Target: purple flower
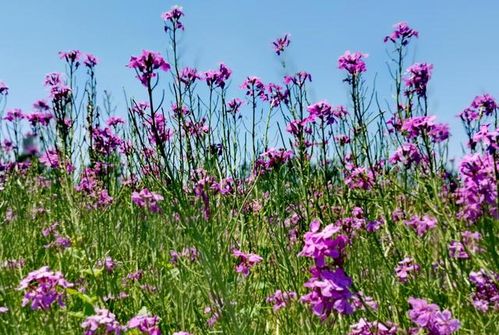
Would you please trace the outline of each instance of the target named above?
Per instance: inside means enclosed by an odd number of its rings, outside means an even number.
[[[411,217],[411,219],[405,221],[404,223],[415,230],[418,236],[424,236],[428,230],[433,229],[435,228],[437,224],[437,220],[435,218],[428,215],[425,215],[422,217],[416,215]]]
[[[115,315],[106,309],[102,308],[96,308],[95,310],[96,314],[88,317],[81,323],[81,327],[85,329],[84,335],[92,335],[101,334],[100,330],[105,334],[111,334],[120,335],[124,329],[123,328],[116,319]]]
[[[286,34],[282,37],[278,38],[273,42],[274,50],[275,51],[277,55],[279,55],[289,46],[290,42],[290,35],[288,34]]]
[[[304,247],[298,255],[315,259],[314,260],[317,267],[324,267],[326,264],[326,257],[330,257],[336,264],[342,264],[343,258],[342,260],[344,249],[348,242],[348,236],[339,234],[341,227],[332,224],[328,225],[319,231],[321,223],[319,220],[313,220],[310,225],[310,230],[304,234]]]
[[[307,81],[311,82],[312,80],[311,74],[308,73],[304,71],[299,71],[301,72],[297,72],[294,76],[290,76],[288,75],[284,76],[284,83],[287,85],[293,84],[299,87],[302,87],[306,82]]]
[[[44,83],[45,86],[57,86],[63,84],[64,84],[64,78],[63,74],[55,72],[54,73],[50,73],[45,76]]]
[[[161,15],[161,18],[166,22],[164,23],[168,22],[172,24],[174,29],[179,29],[184,30],[184,27],[180,19],[183,15],[184,16],[183,8],[179,6],[175,5],[169,11],[165,12]]]
[[[341,314],[350,314],[354,311],[350,301],[352,295],[350,288],[352,281],[341,268],[332,271],[328,269],[322,269],[313,267],[310,271],[313,276],[303,285],[312,291],[299,299],[305,303],[310,305],[312,312],[324,321],[333,311]]]
[[[266,298],[266,302],[269,303],[273,304],[273,308],[274,312],[276,312],[281,309],[285,307],[286,307],[290,300],[293,300],[297,298],[297,295],[295,291],[284,292],[280,290],[276,290],[274,294]]]
[[[100,260],[97,262],[97,266],[103,268],[109,273],[113,272],[116,267],[116,263],[110,256],[106,256],[103,260]]]
[[[0,95],[4,95],[4,96],[8,95],[9,87],[4,83],[6,82],[0,81]]]
[[[11,122],[18,121],[23,119],[27,116],[22,112],[22,110],[18,108],[14,108],[7,111],[6,115],[3,119]]]
[[[226,109],[227,113],[231,114],[234,116],[238,114],[240,110],[240,109],[244,102],[240,99],[238,98],[234,98],[227,103]]]
[[[431,77],[432,73],[433,65],[425,63],[417,63],[410,66],[407,70],[407,76],[405,79],[405,84],[409,89],[408,93],[416,93],[419,97],[426,96],[427,85]]]
[[[38,125],[47,126],[52,118],[53,118],[53,114],[48,112],[33,112],[35,113],[27,114],[26,117],[29,122],[30,122],[33,127]]]
[[[457,331],[460,327],[460,323],[457,319],[453,319],[451,312],[447,310],[441,311],[438,305],[430,304],[425,300],[410,297],[408,301],[411,306],[411,308],[408,313],[409,317],[413,323],[417,325],[419,329],[424,329],[428,331],[428,334],[437,335],[449,335]]]
[[[60,51],[59,53],[59,57],[72,65],[74,64],[76,68],[80,65],[80,62],[79,62],[82,56],[82,55],[81,51],[77,50],[71,50],[66,52]]]
[[[281,86],[278,85],[273,83],[269,83],[267,87],[268,96],[269,102],[271,107],[278,107],[281,103],[288,104],[289,100],[289,96],[290,94],[288,89],[284,90]]]
[[[26,291],[22,302],[22,306],[25,306],[30,303],[33,310],[40,310],[38,309],[48,310],[55,301],[61,306],[64,306],[65,289],[68,288],[73,287],[73,284],[67,281],[64,277],[61,272],[52,272],[47,265],[37,270],[29,273],[25,278],[21,280],[18,290]]]
[[[386,322],[384,323],[377,321],[370,322],[363,318],[361,318],[357,323],[352,325],[350,333],[347,335],[393,335],[397,334],[398,330],[397,326],[392,324],[391,322]]]
[[[307,108],[311,120],[315,120],[317,118],[321,119],[321,120],[329,125],[330,125],[336,122],[335,118],[336,116],[333,112],[332,106],[326,101],[323,100],[309,106]]]
[[[449,245],[449,251],[450,257],[460,259],[466,259],[470,258],[469,253],[474,254],[483,251],[479,246],[478,243],[481,239],[480,233],[476,232],[465,231],[461,233],[462,238],[461,241],[452,241]]]
[[[160,53],[147,50],[143,50],[141,55],[137,56],[132,56],[129,62],[128,67],[136,70],[137,77],[141,82],[146,87],[151,84],[151,79],[157,76],[155,71],[159,70],[166,71],[170,70],[170,66],[163,58]]]
[[[349,187],[353,189],[358,189],[367,190],[371,189],[374,184],[374,175],[372,171],[367,169],[364,167],[356,167],[351,164],[347,164],[347,169],[345,169],[345,184]]]
[[[245,79],[241,86],[242,89],[246,90],[246,95],[251,97],[255,97],[257,96],[263,101],[264,101],[268,100],[268,96],[266,94],[265,86],[261,80],[257,77],[253,76],[250,76]]]
[[[484,94],[480,96],[476,96],[472,103],[470,107],[475,109],[479,114],[484,114],[488,116],[492,115],[497,109],[498,107],[496,102],[494,98],[489,94]]]
[[[93,55],[93,54],[88,53],[84,55],[84,58],[83,62],[86,67],[90,69],[94,68],[99,62],[98,58]]]
[[[133,192],[131,198],[133,203],[138,206],[144,208],[148,208],[151,212],[155,213],[159,212],[160,209],[157,202],[164,200],[163,196],[159,194],[149,191],[146,187],[139,192]]]
[[[346,70],[350,75],[357,75],[363,72],[367,71],[366,65],[363,59],[368,57],[368,55],[359,52],[351,53],[348,49],[343,55],[339,57],[338,62],[338,68]]]
[[[207,84],[210,88],[216,87],[225,88],[226,82],[230,77],[232,73],[232,70],[228,68],[225,64],[221,63],[218,70],[210,70],[204,73],[203,76]]]
[[[268,150],[261,154],[259,158],[255,161],[253,171],[256,175],[263,174],[283,165],[290,160],[293,156],[293,152],[289,150],[285,150],[284,148],[269,148]]]
[[[114,127],[120,124],[124,124],[125,122],[121,117],[113,116],[112,116],[107,119],[106,124],[107,125],[111,127]]]
[[[420,270],[420,266],[419,265],[415,263],[414,259],[407,257],[401,261],[399,262],[397,268],[396,266],[395,272],[397,277],[400,282],[405,283],[409,280],[409,277],[411,277],[415,275]]]
[[[400,146],[390,158],[389,161],[393,164],[402,163],[405,167],[409,168],[413,165],[417,165],[423,158],[417,146],[412,143],[405,143]]]
[[[192,335],[191,333],[183,331],[179,331],[181,332],[176,332],[171,335]]]
[[[59,156],[56,150],[54,150],[48,149],[39,159],[40,163],[41,163],[45,166],[50,168],[55,169],[59,168],[59,162],[60,164]]]
[[[196,80],[200,80],[201,78],[196,69],[187,67],[186,67],[184,68],[183,68],[180,74],[180,81],[184,83],[187,87],[193,84]]]
[[[129,321],[127,325],[129,329],[135,329],[139,330],[142,334],[149,335],[162,335],[159,326],[159,317],[157,316],[137,315]]]
[[[469,276],[470,281],[474,287],[474,291],[472,297],[474,307],[478,310],[485,313],[490,309],[495,312],[499,311],[499,275],[496,273],[489,273],[482,269],[477,272],[471,272]]]
[[[402,46],[406,46],[409,42],[412,37],[416,37],[417,38],[419,37],[419,33],[413,29],[409,27],[407,23],[405,22],[402,22],[398,23],[393,26],[394,30],[391,34],[385,37],[384,40],[385,43],[389,41],[395,43],[400,40],[400,42]]]
[[[239,262],[237,266],[236,267],[236,272],[240,273],[245,277],[249,275],[249,273],[250,269],[263,260],[263,258],[256,254],[250,253],[245,253],[237,249],[233,249],[235,250],[232,250],[232,255],[237,258]]]
[[[404,120],[401,129],[402,133],[409,139],[413,139],[426,133],[434,143],[439,143],[445,140],[449,137],[449,129],[448,125],[444,124],[435,123],[436,116],[417,116]]]

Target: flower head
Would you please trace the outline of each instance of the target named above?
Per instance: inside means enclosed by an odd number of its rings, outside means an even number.
[[[96,314],[88,317],[81,323],[81,327],[85,329],[85,335],[92,335],[101,334],[100,330],[104,334],[109,334],[120,335],[124,329],[119,323],[116,319],[115,315],[106,309],[102,308],[96,308],[95,310]]]
[[[288,34],[286,34],[282,37],[277,38],[273,43],[274,49],[274,50],[278,56],[279,55],[290,45],[290,35]]]
[[[338,62],[338,68],[346,70],[350,75],[357,75],[367,70],[366,65],[363,59],[368,57],[368,55],[359,52],[351,53],[348,49],[343,55],[339,57]]]
[[[385,37],[384,40],[385,43],[389,41],[395,43],[399,40],[402,46],[406,46],[409,42],[412,37],[416,37],[417,38],[419,37],[419,33],[410,27],[408,25],[406,22],[399,22],[393,26],[394,30],[391,34]]]
[[[132,56],[129,62],[128,67],[135,69],[137,73],[137,77],[146,88],[150,83],[151,79],[157,76],[156,71],[158,70],[167,71],[170,69],[170,65],[163,58],[160,53],[147,50],[143,50],[142,54],[138,56]]]
[[[408,93],[416,93],[419,97],[426,96],[427,86],[432,74],[433,65],[426,63],[417,63],[410,66],[407,70],[407,76],[405,79],[405,85],[409,88]]]
[[[184,30],[184,26],[180,19],[184,15],[183,8],[179,6],[175,5],[168,11],[164,12],[161,16],[161,17],[165,22],[166,23],[171,23],[174,29],[179,29]]]

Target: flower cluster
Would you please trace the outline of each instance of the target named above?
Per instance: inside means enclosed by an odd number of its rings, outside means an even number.
[[[405,225],[409,226],[415,230],[418,236],[424,236],[428,230],[433,229],[435,228],[437,224],[437,220],[435,218],[428,215],[425,215],[422,217],[415,215],[408,220],[404,221]]]
[[[352,189],[357,189],[368,190],[372,188],[374,184],[374,176],[373,171],[364,167],[357,167],[349,163],[347,167],[344,172],[345,174],[345,184]]]
[[[68,288],[73,287],[73,284],[67,281],[61,272],[54,272],[50,270],[48,266],[44,266],[39,269],[28,274],[25,278],[21,280],[18,290],[26,291],[22,303],[23,307],[31,303],[31,309],[36,310],[48,310],[55,301],[61,306],[64,306],[65,289]]]
[[[292,291],[284,292],[280,290],[276,290],[275,293],[270,296],[266,298],[266,302],[269,303],[273,304],[273,308],[274,312],[276,312],[283,308],[285,308],[290,301],[291,300],[293,300],[297,298],[297,296],[296,292]]]
[[[405,283],[409,280],[409,278],[414,276],[420,270],[420,266],[411,258],[407,257],[401,261],[399,262],[397,268],[396,266],[395,272],[397,277],[400,282]]]
[[[337,120],[346,116],[347,114],[346,108],[343,106],[332,107],[328,102],[324,101],[320,101],[307,107],[307,111],[309,112],[309,118],[312,122],[317,118],[329,125],[334,124]]]
[[[426,96],[427,89],[427,85],[431,77],[432,73],[433,65],[425,63],[417,63],[410,66],[407,70],[407,76],[405,79],[405,84],[408,88],[408,93],[416,93],[420,97]]]
[[[159,194],[149,191],[146,187],[139,192],[133,192],[131,198],[134,204],[140,207],[149,209],[151,212],[156,213],[160,211],[160,207],[158,206],[158,202],[164,200],[163,196]]]
[[[266,89],[264,83],[258,77],[254,76],[250,76],[245,79],[241,86],[242,89],[246,90],[246,95],[250,97],[254,97],[258,96],[262,101],[264,101],[268,100],[268,97],[266,93]]]
[[[256,254],[250,253],[245,253],[237,249],[233,249],[232,251],[232,255],[237,258],[239,262],[237,266],[236,267],[236,272],[241,273],[244,277],[248,276],[251,268],[252,268],[263,260],[263,258]]]
[[[361,318],[358,322],[350,327],[351,329],[349,335],[395,335],[398,331],[398,327],[389,322],[384,323],[377,321],[370,322],[363,318]]]
[[[273,42],[274,50],[277,55],[280,55],[290,44],[290,36],[289,34],[285,34],[283,37],[278,38]]]
[[[221,63],[218,70],[212,70],[206,71],[203,75],[203,77],[207,84],[210,88],[218,87],[223,89],[225,86],[232,73],[232,70],[228,68],[225,64]]]
[[[165,12],[161,15],[161,17],[167,24],[167,22],[171,23],[174,29],[179,29],[184,30],[184,26],[180,20],[181,17],[184,16],[183,8],[179,6],[173,6],[169,11]],[[167,26],[165,29],[168,30]]]
[[[265,173],[271,171],[276,168],[283,165],[290,160],[293,156],[293,152],[290,150],[286,150],[283,148],[269,148],[268,150],[261,154],[259,158],[255,161],[254,166],[254,172],[256,175]]]
[[[352,54],[348,49],[343,55],[339,57],[338,62],[338,68],[346,70],[350,75],[357,75],[363,72],[367,71],[366,65],[363,59],[369,55],[358,52]]]
[[[102,333],[112,335],[110,334],[119,335],[125,330],[123,326],[121,326],[117,320],[115,315],[106,309],[102,308],[96,308],[95,310],[96,314],[88,317],[81,323],[81,327],[85,329],[84,335],[94,335]]]
[[[139,330],[142,334],[149,335],[162,335],[159,326],[159,316],[138,315],[134,317],[127,323],[128,329],[135,329]]]
[[[395,44],[398,40],[402,46],[406,46],[409,42],[412,37],[416,37],[417,38],[419,37],[419,33],[415,30],[408,26],[409,25],[405,22],[399,22],[393,26],[394,30],[391,34],[385,37],[384,40],[385,43],[389,41],[390,41]]]
[[[402,163],[405,167],[409,168],[414,165],[418,165],[423,158],[421,153],[419,149],[415,144],[411,143],[405,143],[398,147],[389,160],[392,164]]]
[[[415,333],[419,330],[426,330],[429,334],[438,335],[449,335],[455,332],[460,328],[460,321],[452,318],[452,313],[448,310],[440,311],[439,305],[433,304],[429,304],[425,299],[409,298],[408,301],[412,308],[408,312],[409,317],[413,323],[417,324],[417,330],[413,333]]]
[[[499,274],[495,273],[488,274],[485,270],[481,269],[480,271],[476,272],[471,272],[469,276],[470,282],[476,287],[472,296],[473,304],[476,309],[482,312],[486,312],[490,309],[493,311],[499,311]]]
[[[413,139],[426,133],[434,143],[439,143],[445,141],[449,136],[449,128],[447,124],[437,123],[435,121],[437,116],[417,116],[404,120],[401,129],[402,133],[409,139]]]
[[[141,55],[137,56],[132,56],[128,64],[129,68],[135,69],[138,78],[144,86],[148,87],[151,83],[151,80],[157,76],[156,71],[159,70],[166,71],[170,70],[170,66],[159,53],[147,50],[143,50]]]
[[[450,257],[460,259],[470,259],[470,254],[474,254],[482,252],[484,250],[479,246],[479,242],[481,239],[481,234],[477,232],[465,231],[461,233],[461,241],[452,241],[449,245],[449,251]]]
[[[474,222],[487,211],[495,218],[497,215],[497,204],[496,206],[497,193],[494,168],[494,158],[488,154],[483,155],[477,154],[472,155],[466,155],[461,162],[459,170],[460,174],[461,185],[457,191],[457,203],[462,207],[457,216],[462,219]]]
[[[1,81],[0,82],[0,95],[4,95],[4,96],[8,95],[9,88],[5,82]]]

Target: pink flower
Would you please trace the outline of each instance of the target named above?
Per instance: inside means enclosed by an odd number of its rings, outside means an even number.
[[[243,274],[245,277],[249,275],[250,269],[263,260],[263,258],[256,254],[250,253],[245,253],[237,249],[233,249],[232,253],[234,257],[238,258],[239,263],[236,267],[236,272]]]
[[[282,37],[278,38],[273,42],[274,50],[278,56],[279,55],[290,45],[290,35],[288,34],[286,34]]]
[[[95,310],[96,314],[88,317],[81,323],[81,327],[85,329],[84,335],[92,335],[101,334],[100,330],[104,334],[110,334],[120,335],[124,329],[119,323],[116,319],[115,315],[106,309],[102,308],[96,308]]]
[[[133,192],[131,198],[133,203],[138,206],[144,208],[148,208],[151,212],[155,213],[159,212],[160,209],[157,202],[164,200],[163,196],[159,194],[149,191],[146,187],[139,192]]]
[[[351,75],[357,75],[363,72],[367,71],[366,65],[363,59],[368,57],[368,55],[359,52],[351,53],[348,49],[343,55],[339,57],[338,62],[338,69],[344,69]]]
[[[129,321],[127,325],[129,329],[135,329],[139,330],[142,334],[149,335],[162,335],[159,326],[159,317],[157,316],[137,315]]]
[[[170,70],[170,66],[163,58],[160,53],[147,50],[143,50],[141,55],[137,56],[132,56],[127,67],[135,69],[137,73],[137,77],[145,87],[151,85],[151,79],[157,77],[156,71],[159,70],[165,71],[165,72]]]

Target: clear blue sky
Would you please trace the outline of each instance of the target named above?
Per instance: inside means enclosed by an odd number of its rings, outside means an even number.
[[[133,1],[129,0],[0,0],[0,78],[10,86],[8,107],[20,107],[28,111],[34,100],[47,96],[41,82],[46,73],[65,69],[57,55],[59,50],[78,49],[95,54],[102,61],[97,70],[99,88],[111,91],[118,106],[124,107],[123,86],[128,95],[143,98],[144,92],[130,70],[125,67],[131,55],[138,54],[143,48],[164,52],[166,48],[166,37],[163,32],[160,14],[175,4],[183,5],[186,15],[182,46],[183,63],[204,70],[215,67],[221,60],[234,70],[232,86],[234,95],[243,95],[237,89],[246,75],[257,75],[266,82],[279,80],[281,72],[271,47],[271,41],[285,33],[292,34],[292,44],[287,57],[293,69],[309,71],[313,77],[312,100],[326,99],[335,104],[346,103],[346,89],[341,80],[343,75],[337,68],[336,59],[347,49],[369,53],[367,78],[371,83],[377,73],[377,85],[382,96],[390,99],[386,78],[386,57],[383,37],[390,32],[394,23],[405,20],[421,34],[410,60],[434,63],[434,75],[430,85],[431,113],[437,115],[439,120],[450,123],[453,134],[452,151],[456,153],[464,135],[455,115],[469,104],[475,95],[486,92],[499,97],[499,66],[497,37],[499,32],[499,1],[483,0],[404,1],[400,0],[367,1],[333,0],[328,1],[268,0],[239,1],[231,0],[166,1],[162,0]]]

